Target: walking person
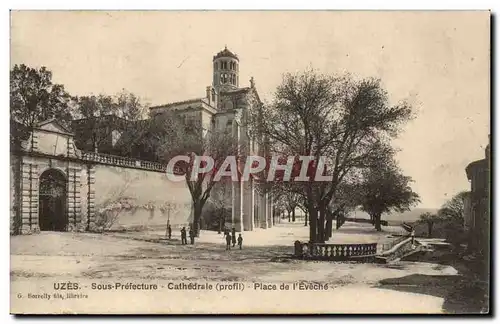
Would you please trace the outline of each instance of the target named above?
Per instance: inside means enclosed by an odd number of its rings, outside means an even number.
[[[181,230],[181,244],[183,245],[187,244],[187,239],[186,230],[184,226]]]
[[[229,232],[228,232],[226,236],[226,250],[230,250],[231,248],[231,236]]]
[[[168,238],[170,241],[172,234],[172,229],[170,223],[167,227],[167,232]]]
[[[241,232],[238,237],[238,244],[240,251],[242,248],[243,239],[241,234]]]

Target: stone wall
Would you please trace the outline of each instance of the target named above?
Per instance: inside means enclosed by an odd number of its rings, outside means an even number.
[[[110,229],[157,227],[165,227],[169,219],[173,227],[188,225],[190,219],[191,197],[185,182],[174,182],[168,179],[165,173],[149,171],[123,167],[97,164],[95,168],[95,184],[91,189],[95,194],[95,206],[96,218],[107,210],[117,218]]]

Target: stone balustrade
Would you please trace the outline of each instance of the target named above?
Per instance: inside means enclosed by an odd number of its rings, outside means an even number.
[[[389,242],[383,243],[382,246],[382,251],[387,251],[392,249],[393,247],[406,240],[410,237],[410,234],[406,235],[404,235],[397,238]]]
[[[306,259],[329,260],[333,261],[355,259],[366,257],[374,257],[377,252],[377,243],[361,244],[338,244],[316,243],[307,243],[296,241],[295,244],[295,257]]]
[[[415,240],[411,237],[406,237],[405,239],[399,242],[390,249],[381,253],[378,257],[385,263],[397,260],[413,251],[415,251],[420,244]]]
[[[142,169],[151,171],[162,172],[166,172],[166,166],[160,163],[156,162],[139,160],[131,158],[124,157],[106,154],[93,152],[82,152],[82,160],[111,165],[127,167]]]

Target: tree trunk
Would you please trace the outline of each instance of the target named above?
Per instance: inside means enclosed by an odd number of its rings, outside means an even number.
[[[375,216],[374,214],[375,227],[377,231],[381,231],[382,230],[381,227],[381,214],[376,214]]]
[[[308,226],[308,213],[306,210],[304,213],[305,222],[304,226]]]
[[[286,212],[288,213],[288,222],[291,222],[291,215],[290,211]]]
[[[317,229],[318,237],[317,242],[322,243],[326,242],[325,241],[325,223],[326,211],[326,207],[322,206],[320,206],[319,211],[319,219],[317,223]]]
[[[219,215],[219,219],[218,234],[221,234],[223,226],[224,220],[224,214],[222,211]]]
[[[333,218],[330,216],[329,216],[326,223],[325,232],[325,241],[328,241],[330,237],[331,239],[332,233],[332,226]]]
[[[309,209],[309,222],[310,242],[312,243],[316,243],[317,241],[317,223],[318,211],[312,207],[310,208]]]
[[[292,212],[292,222],[295,222],[295,209],[293,209]]]
[[[193,232],[194,232],[196,237],[199,237],[199,227],[201,218],[202,210],[203,206],[198,202],[199,203],[194,204],[194,208],[193,223]]]
[[[428,224],[428,236],[429,238],[432,237],[433,224],[434,223],[430,222]]]
[[[336,220],[336,229],[339,229],[342,225],[342,219],[341,217],[337,217]]]

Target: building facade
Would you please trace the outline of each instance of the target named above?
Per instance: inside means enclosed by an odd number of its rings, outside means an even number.
[[[197,98],[151,107],[150,114],[152,119],[164,113],[170,113],[174,111],[181,118],[192,120],[202,125],[205,135],[211,131],[221,131],[228,130],[238,142],[240,148],[245,152],[239,152],[238,155],[265,155],[264,148],[251,132],[247,121],[253,109],[258,109],[262,103],[259,97],[253,77],[249,80],[249,86],[241,87],[239,73],[240,61],[237,55],[226,48],[215,55],[212,60],[213,68],[212,85],[206,87],[205,95]],[[231,225],[227,223],[238,231],[250,231],[256,228],[267,228],[273,226],[272,203],[269,195],[256,188],[256,184],[252,180],[245,182],[234,182],[230,184]]]
[[[465,205],[464,228],[467,234],[468,242],[468,249],[471,254],[480,254],[484,256],[489,255],[489,249],[491,236],[490,225],[490,216],[491,218],[490,207],[490,143],[488,143],[485,152],[485,158],[471,163],[466,167],[466,174],[471,186],[471,194],[466,198]]]
[[[48,120],[38,124],[30,131],[18,137],[11,147],[10,158],[10,234],[29,234],[44,231],[94,231],[98,232],[110,229],[136,229],[157,227],[164,228],[168,222],[175,227],[187,226],[189,219],[190,195],[186,184],[182,182],[172,182],[167,179],[165,166],[159,163],[89,151],[82,151],[76,147],[73,133],[66,129],[55,120]]]

